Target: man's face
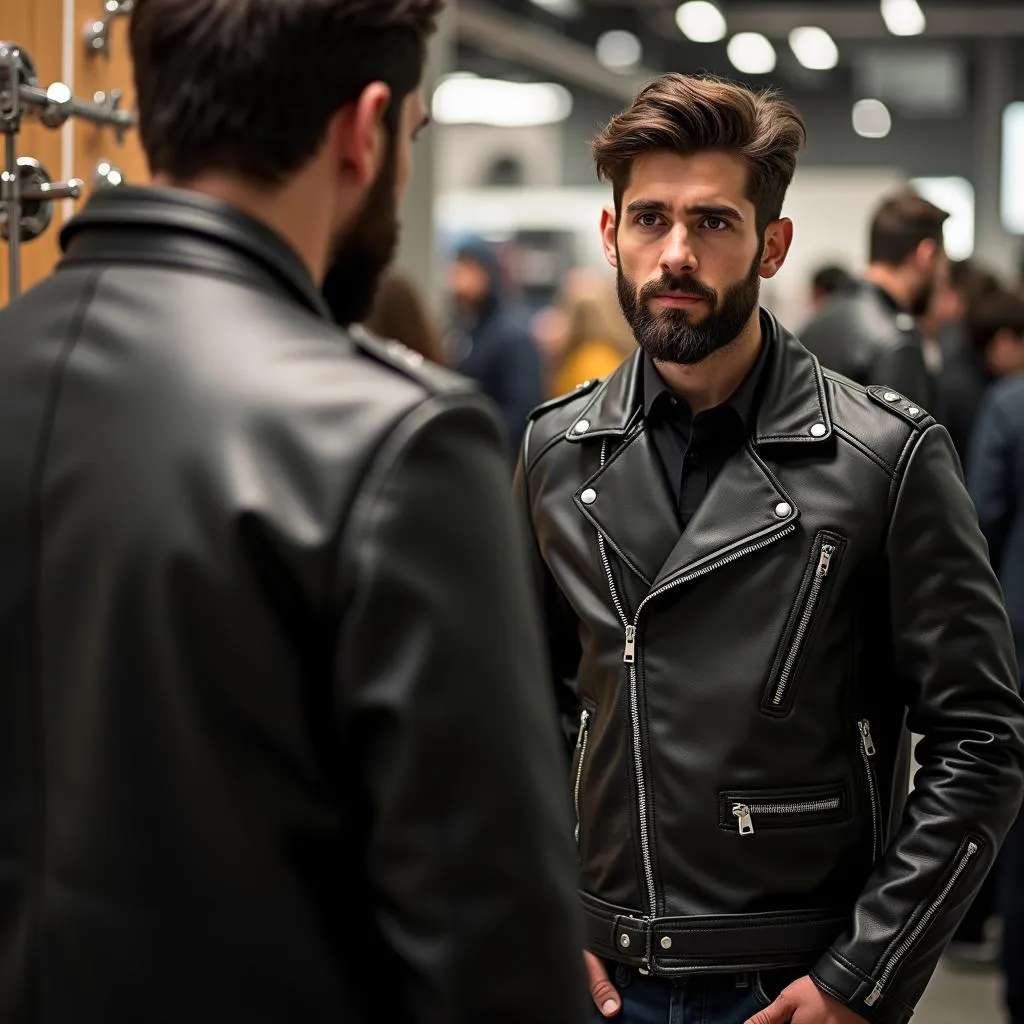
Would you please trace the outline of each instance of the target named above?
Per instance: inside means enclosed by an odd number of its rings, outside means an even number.
[[[685,156],[659,150],[635,160],[618,217],[606,210],[603,225],[606,254],[617,270],[618,298],[638,342],[654,360],[693,365],[734,340],[754,315],[758,302],[760,277],[772,277],[784,260],[792,236],[789,221],[774,221],[762,236],[758,233],[755,207],[747,195],[747,166],[740,156],[713,150]]]
[[[412,144],[426,121],[424,103],[418,90],[405,97],[395,138],[388,142],[380,170],[357,213],[335,240],[324,289],[336,318],[342,324],[356,323],[364,319],[371,309],[379,278],[393,257],[399,238],[398,210],[412,175]]]
[[[450,294],[460,306],[476,307],[487,298],[490,290],[490,280],[487,270],[474,260],[467,258],[458,258],[450,265],[448,277]]]
[[[922,317],[932,310],[936,297],[948,288],[950,271],[948,257],[940,247],[930,255],[921,275],[919,286],[911,298],[911,307],[909,311],[914,317]]]

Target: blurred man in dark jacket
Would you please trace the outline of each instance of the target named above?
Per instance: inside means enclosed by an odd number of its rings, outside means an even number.
[[[986,392],[996,380],[1024,371],[1024,299],[1012,292],[998,291],[975,300],[965,319],[966,345],[946,358],[938,382],[940,414],[965,465],[969,455],[969,443],[979,409]]]
[[[530,411],[542,402],[544,397],[541,358],[529,330],[527,312],[516,307],[507,296],[497,255],[486,242],[475,240],[461,245],[449,272],[450,289],[455,302],[457,322],[455,364],[459,371],[478,382],[481,388],[500,408],[512,446],[517,446],[522,438]]]
[[[943,245],[943,224],[949,215],[915,193],[901,192],[883,201],[871,223],[869,265],[862,280],[845,294],[838,296],[802,329],[801,340],[826,366],[860,384],[885,386],[926,407],[933,407],[933,384],[925,363],[922,336],[914,319],[927,311],[933,292],[949,271]]]
[[[994,385],[984,399],[971,444],[968,467],[968,482],[1002,587],[1017,650],[1018,664],[1024,667],[1024,374],[1017,374]],[[1003,957],[1007,986],[1006,995],[1011,1024],[1024,1024],[1024,914],[1024,816],[1020,818],[1009,836],[1002,857],[1003,894],[1000,901],[1004,926]]]

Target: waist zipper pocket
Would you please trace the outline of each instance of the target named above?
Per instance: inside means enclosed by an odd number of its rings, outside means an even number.
[[[874,863],[880,855],[881,821],[880,808],[877,785],[873,762],[876,751],[873,740],[869,721],[865,719],[858,722],[858,729],[860,736],[860,750],[866,778],[870,804],[872,827],[872,862]]]
[[[576,753],[577,761],[574,782],[574,804],[576,821],[575,830],[575,841],[579,844],[580,828],[580,800],[581,786],[586,755],[589,739],[589,732],[591,713],[589,709],[583,707],[580,718],[580,728],[576,744]]]
[[[961,847],[945,886],[927,908],[905,939],[901,942],[887,962],[872,991],[864,1001],[866,1006],[873,1007],[883,997],[886,987],[896,970],[948,898],[980,849],[980,841],[969,837]]]
[[[821,532],[814,548],[809,579],[805,578],[798,604],[801,609],[789,634],[788,642],[783,645],[776,659],[763,705],[769,711],[780,712],[784,707],[791,689],[791,685],[797,674],[806,642],[811,631],[827,582],[835,573],[846,541],[839,535]]]
[[[751,836],[763,828],[784,828],[805,827],[842,821],[849,817],[849,801],[847,788],[843,785],[801,790],[784,794],[763,792],[759,793],[725,793],[721,797],[720,826],[731,831],[737,831],[741,837]]]

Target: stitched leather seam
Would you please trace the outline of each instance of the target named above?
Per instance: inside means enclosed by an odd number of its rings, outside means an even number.
[[[891,478],[895,471],[888,463],[881,454],[840,426],[835,426],[835,431],[837,435],[876,464]]]
[[[896,471],[891,482],[888,504],[887,517],[890,523],[895,510],[895,506],[905,474],[907,465],[911,459],[914,451],[927,434],[927,430],[919,434],[911,434],[908,438],[896,466]]]

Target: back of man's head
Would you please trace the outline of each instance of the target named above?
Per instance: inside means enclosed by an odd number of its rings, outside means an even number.
[[[912,191],[902,191],[886,198],[877,209],[872,219],[870,230],[869,263],[893,267],[899,266],[916,254],[922,242],[931,241],[938,248],[942,248],[944,223],[949,218],[946,212]]]
[[[391,101],[385,120],[390,132],[395,132],[403,98],[418,87],[424,67],[426,45],[444,0],[135,0],[130,36],[139,114],[139,133],[153,173],[183,183],[212,172],[227,173],[263,186],[279,185],[317,155],[333,116],[345,105],[356,101],[371,82],[382,82],[391,88]]]
[[[968,321],[969,338],[972,348],[983,356],[999,335],[1015,337],[1020,342],[1024,337],[1024,298],[1007,290],[1001,289],[979,297],[970,311]]]

